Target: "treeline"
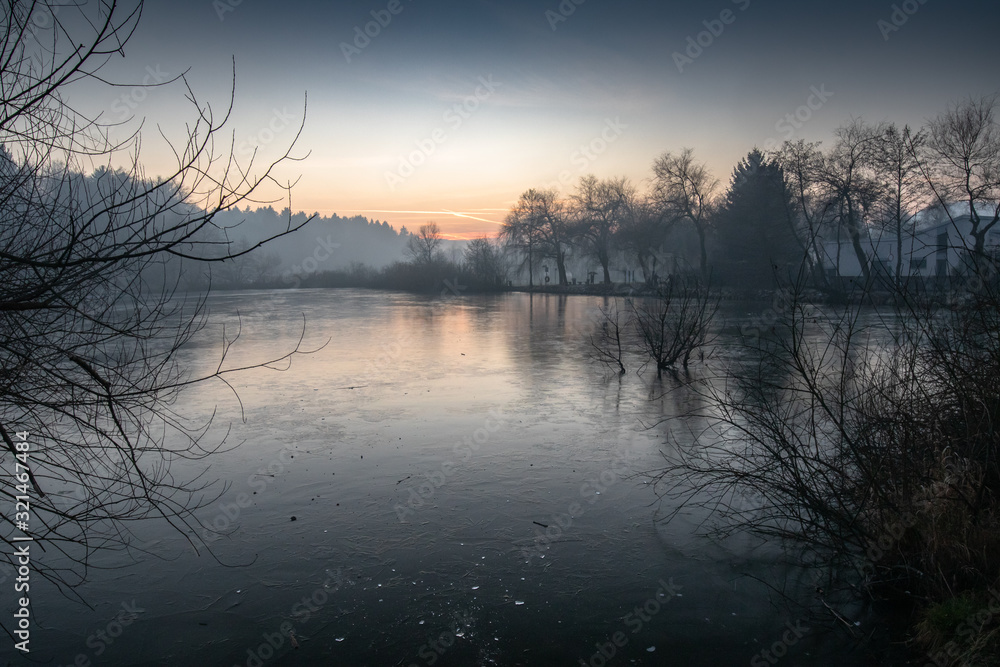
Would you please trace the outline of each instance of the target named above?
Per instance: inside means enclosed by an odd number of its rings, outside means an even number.
[[[918,230],[950,222],[962,253],[981,256],[994,251],[987,237],[1000,219],[1000,148],[996,95],[958,101],[920,128],[856,119],[838,128],[830,146],[804,140],[788,141],[774,150],[752,149],[734,168],[725,187],[690,148],[662,153],[653,163],[650,177],[641,187],[624,177],[583,176],[571,193],[532,188],[523,193],[507,215],[497,239],[478,238],[467,253],[446,253],[436,224],[430,236],[362,218],[314,217],[302,233],[279,238],[265,248],[213,268],[212,285],[226,287],[364,287],[429,291],[441,289],[445,279],[480,291],[512,284],[645,282],[652,289],[668,275],[696,278],[703,283],[758,291],[795,281],[834,294],[846,285],[840,262],[852,264],[857,284],[895,288],[908,282],[922,259],[911,255]],[[308,220],[306,214],[269,209],[220,212],[218,229],[240,229],[236,248],[272,231]],[[434,252],[414,252],[415,247],[431,243]]]
[[[189,289],[203,288],[210,284],[214,287],[228,289],[296,286],[319,272],[348,271],[352,265],[360,263],[372,267],[381,268],[401,258],[411,233],[404,227],[398,231],[385,221],[371,220],[362,216],[342,217],[337,215],[323,216],[317,214],[293,213],[287,208],[281,211],[268,207],[252,210],[248,207],[245,211],[237,208],[219,212],[214,219],[216,233],[238,252],[251,248],[257,241],[279,230],[308,223],[300,232],[273,240],[263,247],[225,262],[205,267],[189,279],[185,287]]]
[[[130,276],[133,281],[140,274],[149,288],[197,292],[213,289],[262,289],[304,287],[364,287],[428,292],[440,289],[446,282],[477,291],[497,289],[509,280],[507,250],[492,240],[478,240],[467,244],[445,240],[434,222],[413,233],[404,226],[397,230],[387,222],[362,217],[325,216],[269,207],[257,209],[235,207],[210,213],[188,201],[189,193],[181,188],[171,188],[163,194],[150,224],[169,230],[187,216],[200,216],[205,219],[197,229],[176,240],[179,252]],[[89,174],[74,171],[59,175],[71,186],[66,190],[82,202],[98,201],[112,193],[125,193],[152,188],[154,184],[125,171],[101,168]],[[7,151],[0,146],[0,175],[19,168]]]
[[[986,235],[1000,218],[1000,139],[996,119],[996,96],[964,99],[918,129],[889,122],[871,123],[858,119],[838,128],[834,143],[825,149],[819,142],[788,141],[774,151],[752,150],[734,169],[725,189],[690,148],[664,153],[655,160],[646,190],[623,177],[602,179],[585,175],[568,196],[551,189],[528,189],[507,215],[500,237],[517,254],[517,264],[531,286],[539,282],[539,263],[547,259],[555,263],[558,284],[569,284],[567,265],[571,260],[590,262],[605,283],[611,283],[614,261],[638,267],[642,281],[655,284],[662,273],[686,273],[720,284],[761,288],[805,276],[817,287],[828,288],[839,264],[839,244],[856,257],[866,284],[881,277],[898,284],[908,276],[902,240],[922,221],[954,222],[964,215],[963,242],[977,256],[986,252]],[[872,255],[872,240],[896,238],[895,265],[887,267]],[[829,257],[824,244],[837,243],[836,258]]]
[[[371,275],[404,257],[412,235],[404,226],[398,231],[387,222],[361,217],[322,216],[267,207],[254,210],[235,208],[211,212],[191,202],[192,193],[175,183],[159,184],[126,171],[101,167],[88,174],[68,169],[50,171],[38,176],[62,187],[66,192],[51,194],[66,210],[60,214],[66,219],[89,214],[108,228],[99,205],[110,197],[149,192],[147,208],[134,213],[150,218],[149,227],[163,230],[160,235],[176,245],[175,253],[130,275],[132,281],[139,274],[151,288],[199,292],[209,288],[234,289],[296,286],[322,272],[357,273],[361,263]],[[29,168],[19,163],[0,145],[0,177],[13,180]],[[200,219],[196,229],[181,228],[181,222],[193,218]],[[112,243],[120,241],[109,232],[101,243]],[[8,214],[17,214],[16,206],[8,201]]]
[[[295,285],[304,287],[385,289],[456,295],[468,292],[499,291],[510,284],[511,262],[508,250],[496,240],[485,238],[470,241],[461,254],[454,252],[450,258],[443,249],[445,243],[437,223],[431,222],[420,227],[417,233],[408,234],[404,252],[405,258],[378,269],[358,261],[343,269],[319,272],[301,278]]]

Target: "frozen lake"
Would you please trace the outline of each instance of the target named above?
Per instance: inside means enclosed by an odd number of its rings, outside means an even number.
[[[766,548],[749,552],[741,542],[719,544],[694,535],[700,516],[684,515],[668,525],[646,474],[657,470],[672,439],[689,431],[663,418],[689,412],[695,398],[649,372],[619,380],[588,359],[587,341],[601,298],[520,294],[432,299],[393,292],[302,291],[225,293],[210,298],[211,324],[184,353],[183,363],[206,369],[218,363],[221,325],[232,331],[239,311],[244,331],[227,365],[236,366],[282,354],[294,347],[305,317],[307,349],[329,341],[320,352],[296,359],[287,371],[256,369],[234,377],[247,421],[240,421],[239,404],[221,382],[201,385],[183,395],[176,411],[200,419],[219,407],[215,438],[232,422],[231,441],[242,446],[211,458],[208,476],[229,484],[222,496],[199,512],[211,550],[195,553],[183,536],[158,525],[136,525],[135,565],[122,555],[104,558],[81,591],[93,608],[67,601],[51,588],[36,592],[32,660],[57,665],[439,665],[770,664],[759,653],[785,638],[788,664],[845,665],[837,635],[808,627],[777,605],[758,580],[795,589],[787,571],[770,562]],[[22,660],[5,645],[3,659]]]

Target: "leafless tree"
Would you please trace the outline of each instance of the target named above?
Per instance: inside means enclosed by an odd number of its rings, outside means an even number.
[[[485,286],[496,288],[502,286],[508,278],[508,259],[505,255],[504,248],[499,241],[485,237],[471,240],[465,250],[463,261],[470,273]]]
[[[954,224],[950,205],[959,203],[968,209],[975,259],[980,262],[985,252],[985,239],[987,234],[1000,220],[1000,129],[996,115],[998,102],[997,95],[977,98],[970,98],[956,104],[930,122],[925,151],[916,142],[911,143],[911,154],[922,158],[924,176],[936,199]]]
[[[610,269],[611,255],[618,232],[630,217],[637,191],[625,177],[600,180],[591,174],[580,179],[577,191],[571,198],[574,218],[575,235],[586,253],[597,259],[603,269],[603,282],[607,285],[611,285]]]
[[[138,133],[115,141],[122,128],[82,114],[71,106],[66,88],[77,81],[101,82],[101,67],[123,50],[141,16],[142,4],[126,8],[113,0],[88,3],[14,2],[4,5],[0,61],[0,274],[4,276],[0,290],[0,439],[5,447],[0,492],[13,505],[14,495],[30,495],[31,522],[3,534],[4,543],[25,532],[47,550],[31,560],[35,572],[69,593],[84,580],[96,549],[129,548],[129,522],[149,517],[164,521],[196,543],[199,524],[194,512],[214,498],[208,480],[179,478],[170,463],[179,459],[202,459],[226,444],[206,439],[207,425],[193,426],[171,407],[182,390],[198,382],[218,381],[224,388],[235,369],[225,359],[239,332],[225,331],[219,365],[205,376],[190,375],[178,362],[178,352],[205,323],[202,298],[182,298],[174,289],[191,262],[224,262],[245,256],[271,239],[258,239],[237,250],[215,220],[218,211],[250,202],[263,182],[277,183],[275,168],[294,157],[287,151],[275,161],[261,163],[257,155],[244,164],[235,158],[223,131],[232,104],[221,116],[199,101],[182,76],[178,79],[192,105],[192,121],[183,140],[173,146],[177,165],[166,178],[146,179],[140,165]],[[298,346],[262,365],[277,368],[304,350]],[[89,164],[128,164],[127,170],[104,167],[85,177]],[[290,223],[271,238],[294,232],[299,227]],[[30,456],[21,457],[22,440],[30,443]]]
[[[627,304],[638,335],[640,349],[656,367],[658,376],[680,363],[687,370],[692,355],[709,343],[710,328],[719,306],[719,297],[695,280],[687,280],[671,278],[658,285],[654,297],[637,296],[628,299]]]
[[[789,218],[797,237],[804,247],[814,281],[817,286],[828,285],[823,265],[824,251],[819,247],[824,231],[832,225],[835,201],[824,184],[822,178],[823,155],[818,144],[800,140],[795,142],[786,141],[776,156],[783,169],[793,197]],[[839,269],[839,246],[837,264]]]
[[[521,268],[527,266],[529,279],[529,288],[534,286],[533,278],[536,255],[540,250],[541,244],[539,225],[541,220],[526,200],[526,195],[523,195],[506,216],[498,238],[509,248],[522,254],[524,258]]]
[[[870,216],[884,192],[883,183],[877,178],[873,167],[884,130],[882,126],[873,126],[856,119],[836,130],[837,140],[830,152],[826,155],[821,168],[821,174],[832,199],[837,204],[837,219],[840,227],[846,231],[861,268],[867,285],[872,280],[871,261],[862,241],[868,239]]]
[[[699,284],[697,280],[684,280],[671,277],[659,284],[653,294],[624,297],[615,297],[601,308],[596,332],[589,339],[592,357],[597,361],[614,369],[622,376],[626,371],[626,356],[635,355],[644,360],[638,372],[651,362],[655,367],[659,378],[664,371],[672,371],[679,365],[687,369],[695,352],[704,359],[702,348],[712,342],[711,327],[720,303],[719,295]]]
[[[600,307],[600,315],[596,332],[590,335],[590,346],[593,359],[613,369],[620,375],[626,374],[625,357],[630,346],[629,335],[634,325],[627,308],[624,312],[619,306],[618,297],[610,297],[610,302]]]
[[[927,190],[916,155],[922,152],[926,136],[922,131],[915,132],[907,125],[901,129],[891,123],[885,126],[875,149],[874,166],[878,178],[884,185],[883,197],[878,204],[876,222],[891,231],[896,241],[896,255],[895,278],[897,285],[902,284],[903,272],[904,240],[908,233],[912,238],[914,217],[927,204]]]
[[[407,253],[417,264],[431,264],[441,256],[442,235],[436,222],[430,222],[420,226],[417,234],[411,236],[407,243]]]
[[[1000,517],[1000,442],[995,425],[1000,417],[1000,339],[996,337],[1000,299],[996,282],[983,282],[944,312],[903,296],[886,318],[874,317],[868,307],[820,308],[805,301],[799,284],[791,288],[787,305],[768,335],[744,339],[725,367],[696,384],[705,407],[687,416],[700,434],[691,445],[675,443],[657,487],[678,512],[698,506],[711,513],[712,532],[723,535],[746,532],[783,545],[791,558],[821,575],[820,599],[826,610],[861,599],[884,598],[930,607],[963,595],[985,600],[997,583]],[[993,633],[991,655],[995,655],[998,636]]]
[[[566,258],[570,243],[571,230],[564,202],[560,200],[557,190],[546,190],[530,189],[522,194],[510,213],[510,233],[516,237],[520,236],[520,244],[530,248],[532,254],[537,251],[539,257],[551,257],[556,263],[559,285],[567,285]]]
[[[642,270],[644,279],[648,285],[655,285],[654,276],[657,272],[657,266],[661,251],[674,222],[649,196],[637,196],[632,198],[628,212],[618,231],[617,245],[634,257]]]
[[[687,222],[693,226],[698,236],[700,256],[700,270],[702,282],[707,284],[709,271],[707,251],[707,241],[714,196],[719,183],[711,174],[705,164],[696,161],[693,149],[685,148],[678,154],[667,152],[656,159],[653,166],[652,196],[664,219],[679,222]]]

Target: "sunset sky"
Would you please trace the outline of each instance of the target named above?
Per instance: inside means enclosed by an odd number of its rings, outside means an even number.
[[[743,0],[707,2],[517,2],[400,0],[369,2],[264,2],[260,0],[151,0],[124,57],[111,61],[105,74],[116,81],[138,83],[187,71],[192,87],[201,100],[225,108],[236,58],[236,101],[232,123],[238,157],[258,148],[265,156],[277,156],[294,136],[308,95],[308,118],[296,152],[309,158],[285,165],[280,177],[298,181],[292,205],[296,211],[363,215],[411,227],[435,219],[447,235],[457,238],[493,233],[518,194],[531,187],[556,186],[569,193],[581,175],[627,176],[642,185],[657,154],[690,146],[724,182],[737,161],[755,146],[789,138],[830,141],[833,129],[853,116],[918,125],[964,96],[996,92],[1000,87],[996,1],[854,2],[819,3]],[[129,88],[81,89],[80,97],[113,120],[145,118],[142,158],[148,174],[166,173],[169,157],[155,127],[172,137],[192,115],[180,85],[139,92]]]

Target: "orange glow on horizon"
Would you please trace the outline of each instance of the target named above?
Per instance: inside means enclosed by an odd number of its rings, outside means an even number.
[[[502,222],[495,221],[465,213],[443,209],[438,211],[418,210],[389,210],[367,209],[368,213],[412,214],[425,215],[435,215],[450,216],[475,220],[494,224],[500,226]],[[365,210],[359,209],[348,211],[354,213],[363,213]],[[480,209],[480,211],[498,211],[504,209]]]
[[[498,235],[478,234],[452,234],[442,233],[441,235],[445,240],[460,241],[470,241],[475,239],[482,238],[485,236],[489,238],[496,238]]]
[[[436,221],[441,229],[441,236],[447,240],[466,241],[484,237],[495,238],[500,231],[480,228],[472,231],[458,230],[448,223],[447,219],[458,219],[474,221],[495,227],[501,226],[508,209],[484,208],[465,211],[456,211],[448,209],[430,210],[370,209],[345,209],[327,212],[323,214],[360,215],[373,219],[379,215],[392,215],[406,217],[405,221],[388,221],[398,228],[405,226],[412,231],[416,231],[417,225],[432,221]],[[485,217],[492,214],[493,219]],[[419,216],[419,221],[414,219]]]

